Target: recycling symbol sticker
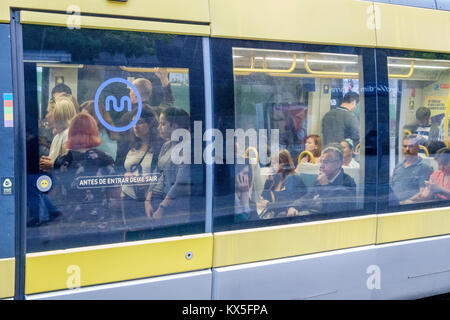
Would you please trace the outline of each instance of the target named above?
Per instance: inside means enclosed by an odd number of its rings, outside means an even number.
[[[13,193],[13,178],[7,177],[6,178],[2,178],[1,187],[2,185],[2,195],[12,195]]]

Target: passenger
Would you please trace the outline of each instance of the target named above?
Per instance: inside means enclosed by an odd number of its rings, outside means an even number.
[[[152,105],[153,100],[153,86],[150,80],[143,78],[135,79],[132,83],[140,93],[141,101],[143,107],[146,105],[150,107],[159,116],[162,109],[168,106],[173,106],[174,102],[174,99],[169,81],[167,69],[162,68],[158,68],[156,75],[162,84],[163,99],[160,105]],[[124,172],[124,163],[132,137],[128,131],[118,133],[118,148],[116,162],[116,167],[122,172]],[[130,123],[132,114],[127,111],[117,122],[117,126],[122,127]],[[133,110],[136,110],[138,105],[138,99],[136,93],[130,88],[129,93]]]
[[[434,139],[430,139],[434,141],[439,135],[439,129],[437,125],[431,126],[430,120],[431,112],[429,108],[423,107],[419,107],[416,111],[416,122],[411,125],[403,127],[408,130],[413,134],[417,135],[419,140],[419,144],[423,145],[429,140],[429,136],[438,136]]]
[[[341,141],[340,145],[342,149],[343,155],[343,166],[346,166],[352,168],[360,168],[360,164],[353,158],[353,152],[354,148],[353,143],[351,139],[346,139],[342,141]]]
[[[191,190],[191,181],[189,164],[175,164],[172,160],[172,154],[177,146],[180,142],[171,140],[171,133],[177,129],[182,129],[189,130],[190,126],[190,117],[188,113],[182,109],[175,107],[168,107],[161,112],[158,130],[161,137],[166,141],[161,148],[157,164],[158,181],[154,184],[150,185],[145,204],[145,210],[147,217],[156,220],[163,218],[171,218],[173,222],[180,220],[179,223],[186,222],[189,217],[187,210],[189,207],[189,198]],[[155,222],[156,225],[164,223],[160,221]]]
[[[279,152],[277,161],[272,161],[272,163],[278,163],[277,167],[272,168],[275,174],[268,177],[266,181],[262,195],[263,200],[258,203],[258,208],[264,208],[264,210],[259,217],[266,218],[270,217],[270,218],[285,214],[287,210],[286,205],[305,195],[306,188],[301,177],[295,174],[295,166],[292,158],[289,152],[285,148]]]
[[[63,93],[57,96],[60,97],[64,97],[70,99],[74,105],[77,112],[78,114],[80,111],[80,104],[79,106],[78,101],[76,97],[70,94]]]
[[[52,98],[55,98],[63,94],[73,95],[72,94],[72,90],[70,88],[70,87],[63,83],[60,83],[56,85],[55,86],[52,90],[51,93]]]
[[[68,135],[68,129],[70,121],[76,114],[76,110],[72,100],[65,97],[59,97],[54,99],[54,103],[51,101],[48,108],[46,118],[50,126],[54,128],[55,135],[50,146],[50,151],[48,156],[42,156],[40,159],[40,170],[47,171],[51,171],[53,168],[54,162],[57,157],[63,155],[67,152],[65,145]]]
[[[310,152],[313,154],[315,161],[316,164],[320,164],[320,158],[322,146],[322,142],[320,136],[318,135],[313,134],[306,137],[305,150]],[[311,160],[308,154],[301,159],[301,163],[312,163],[312,158]]]
[[[356,203],[356,185],[352,177],[344,173],[342,166],[343,164],[343,157],[342,152],[338,147],[332,146],[327,146],[322,152],[320,168],[319,174],[316,181],[316,185],[313,190],[303,197],[293,202],[288,211],[288,216],[304,215],[314,213],[327,213],[339,211],[345,211],[354,210]]]
[[[79,232],[94,230],[106,230],[108,224],[111,220],[111,211],[110,200],[117,191],[115,187],[100,187],[95,182],[92,186],[83,184],[84,178],[88,181],[98,177],[106,177],[114,174],[113,159],[105,153],[95,148],[101,144],[96,121],[88,113],[79,113],[71,122],[68,132],[66,146],[68,153],[57,158],[54,165],[55,187],[60,189],[57,196],[62,217],[67,226],[79,228]]]
[[[425,186],[420,188],[420,191],[415,195],[409,199],[402,202],[404,204],[420,202],[434,200],[446,200],[450,199],[450,148],[441,148],[437,153],[435,158],[437,161],[439,166],[437,170],[432,173],[429,180],[425,181]]]
[[[419,138],[415,135],[408,135],[403,138],[403,146],[402,151],[404,159],[401,163],[397,164],[394,170],[391,182],[391,186],[394,193],[399,202],[409,199],[420,191],[420,187],[424,186],[425,180],[427,180],[433,170],[430,166],[429,166],[418,156],[419,148]]]
[[[124,176],[127,177],[147,175],[156,172],[159,153],[164,142],[158,134],[158,124],[157,115],[148,107],[144,107],[138,121],[133,127],[133,136],[131,144],[131,148],[127,154],[124,165],[126,170]],[[122,197],[130,205],[124,205],[127,209],[127,219],[132,219],[132,217],[140,217],[145,218],[145,207],[144,202],[146,198],[146,193],[148,189],[148,184],[140,186],[122,186]],[[132,120],[134,120],[136,112],[135,111]],[[133,210],[129,209],[133,206]],[[134,202],[133,204],[130,200]]]
[[[251,165],[247,164],[235,164],[235,183],[234,216],[233,222],[238,223],[247,221],[252,220],[258,220],[258,215],[254,202],[250,200],[250,186],[252,185],[253,173]]]
[[[430,157],[434,157],[438,150],[439,150],[446,147],[446,145],[443,141],[435,140],[429,140],[427,144],[426,145]]]
[[[85,102],[80,106],[81,112],[85,112],[89,114],[96,120],[99,130],[99,134],[102,144],[95,148],[106,153],[112,157],[114,161],[116,160],[117,150],[117,141],[118,136],[113,132],[104,127],[97,119],[97,115],[95,111],[95,105],[93,99]],[[102,117],[108,124],[113,125],[113,122],[110,115],[103,106],[99,106],[99,111]]]
[[[341,106],[333,110],[328,111],[324,116],[322,120],[322,132],[323,144],[327,145],[333,142],[339,143],[349,137],[355,145],[359,143],[360,137],[360,125],[357,116],[352,112],[356,109],[359,102],[359,94],[351,91],[344,96]]]

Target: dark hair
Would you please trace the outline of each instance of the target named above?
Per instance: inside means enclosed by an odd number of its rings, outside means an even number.
[[[59,83],[61,84],[58,84],[53,88],[51,92],[51,94],[52,98],[54,94],[57,93],[63,92],[70,95],[72,94],[70,87],[69,87],[63,83]]]
[[[440,149],[436,152],[436,156],[435,158],[438,163],[443,164],[445,165],[450,164],[450,148],[445,147]]]
[[[158,132],[158,117],[156,113],[147,105],[143,105],[141,114],[139,120],[144,120],[149,126],[150,131],[148,145],[149,143],[149,149],[156,157],[159,153],[161,148],[165,141],[161,138]],[[139,149],[142,144],[142,140],[134,135],[136,134],[131,134],[131,146],[135,149]],[[137,111],[136,109],[132,114],[132,117],[136,115]]]
[[[359,102],[359,94],[355,92],[351,91],[349,91],[343,98],[343,103],[353,103],[351,102],[356,101],[357,105]]]
[[[423,107],[419,107],[416,112],[416,119],[419,121],[423,121],[429,119],[431,115],[431,112],[429,108]]]
[[[190,117],[188,113],[184,110],[180,108],[176,107],[167,107],[161,111],[161,115],[164,115],[167,122],[172,126],[173,124],[177,124],[178,128],[186,129],[189,130],[190,128]]]
[[[430,156],[435,154],[441,149],[446,147],[446,145],[444,142],[440,141],[429,141],[427,145],[428,153],[429,151]]]

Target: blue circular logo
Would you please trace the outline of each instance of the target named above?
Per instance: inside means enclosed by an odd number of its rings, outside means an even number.
[[[135,86],[130,82],[124,79],[120,78],[111,78],[101,84],[96,93],[94,102],[95,110],[98,119],[103,126],[108,129],[112,131],[119,132],[127,131],[136,124],[139,119],[142,112],[142,101],[139,92]],[[104,120],[100,112],[99,105],[99,101],[100,95],[104,88],[110,84],[116,82],[123,83],[130,87],[135,93],[138,101],[138,110],[134,120],[125,126],[119,127],[115,127]],[[115,111],[120,112],[127,108],[128,112],[131,112],[132,105],[131,100],[128,96],[123,96],[120,101],[120,104],[117,103],[116,97],[109,95],[105,100],[105,105],[106,111],[110,111],[111,105]]]

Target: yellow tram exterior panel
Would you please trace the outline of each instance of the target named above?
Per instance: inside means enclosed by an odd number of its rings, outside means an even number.
[[[87,28],[130,31],[145,32],[152,32],[178,34],[183,34],[207,36],[210,34],[209,26],[203,25],[184,24],[176,23],[156,22],[139,20],[121,19],[100,17],[84,16],[79,16],[80,28]],[[27,11],[20,11],[21,23],[26,24],[48,25],[57,26],[66,26],[71,17],[70,15],[62,14],[47,13]]]
[[[14,290],[15,268],[15,258],[7,258],[5,259],[0,259],[0,299],[5,298],[9,298],[14,296]]]
[[[39,253],[27,254],[26,259],[26,274],[25,293],[30,294],[107,283],[196,270],[209,269],[212,263],[212,247],[213,243],[212,234],[205,234],[123,243],[117,244]],[[185,257],[189,250],[193,255],[190,260]]]
[[[35,10],[41,10],[65,12],[72,9],[76,6],[80,9],[81,13],[93,13],[98,14],[131,17],[151,18],[199,22],[209,22],[209,7],[208,0],[164,0],[164,2],[157,0],[131,0],[127,2],[123,2],[104,0],[2,0],[0,3],[0,21],[9,22],[10,18],[10,8],[15,8]]]
[[[376,215],[362,217],[331,220],[263,228],[214,233],[214,256],[213,267],[219,267],[274,259],[293,256],[375,244],[376,236]]]
[[[422,210],[388,214],[378,215],[377,237],[377,244],[428,237],[450,234],[450,208],[444,208],[426,209]]]
[[[279,2],[271,0],[211,0],[211,37],[236,38],[258,40],[281,41],[344,45],[370,47],[376,47],[376,38],[374,26],[370,23],[373,19],[373,6],[372,2],[349,0],[304,0],[300,1],[294,0]]]
[[[424,51],[443,52],[450,53],[450,11],[436,10],[402,6],[380,3],[375,4],[377,14],[375,15],[378,19],[376,32],[377,36],[377,47],[399,49]]]

